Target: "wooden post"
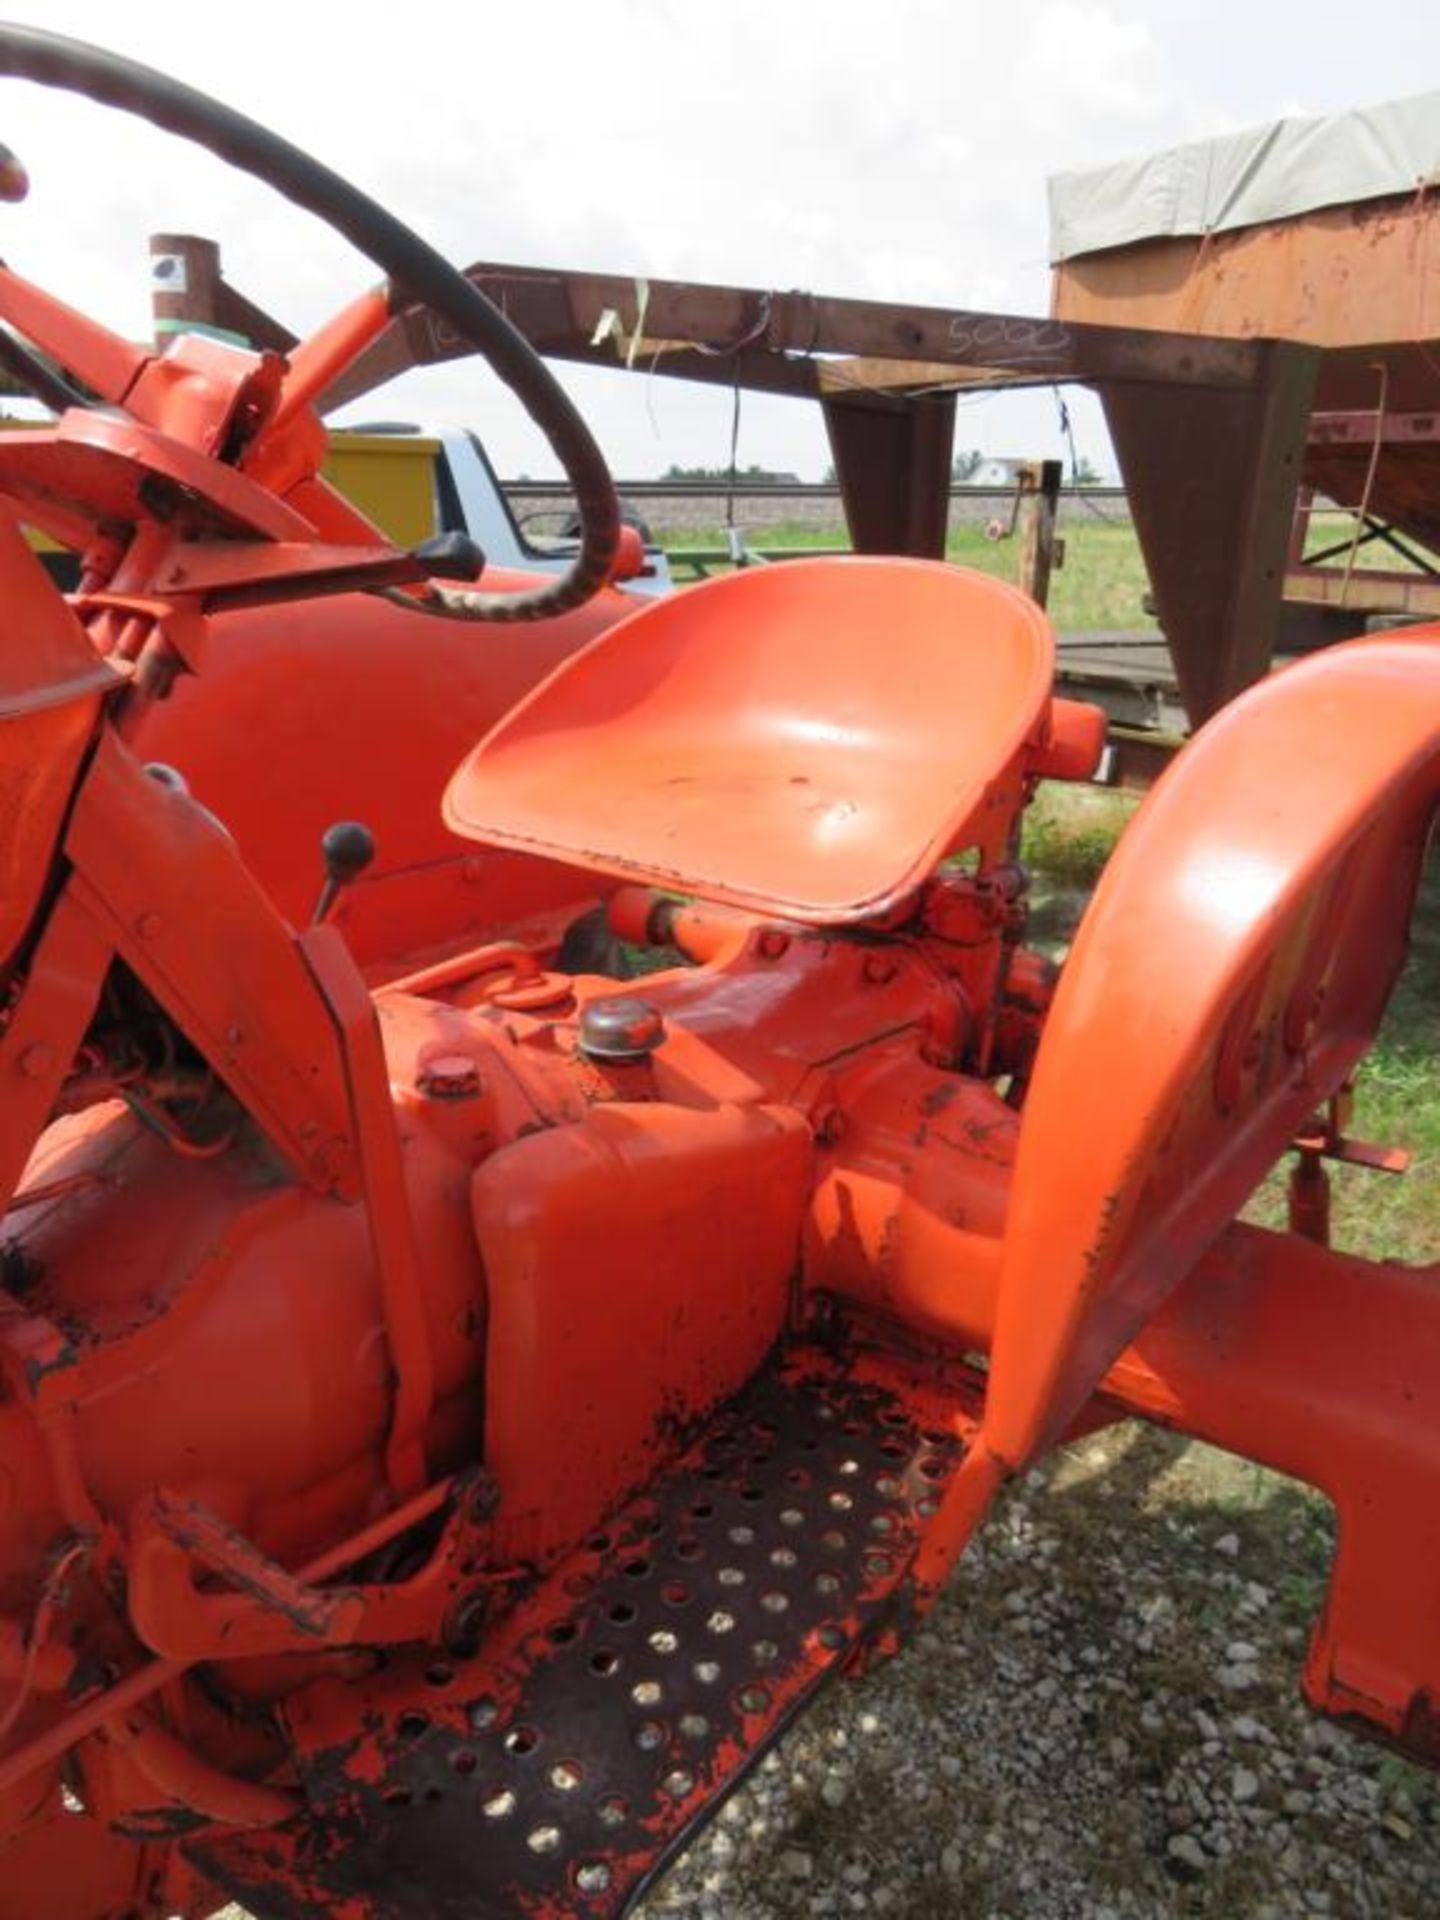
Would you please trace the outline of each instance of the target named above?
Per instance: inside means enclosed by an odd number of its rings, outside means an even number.
[[[172,334],[195,324],[208,328],[218,327],[218,292],[221,281],[218,244],[210,240],[183,234],[155,234],[150,237],[152,315],[157,348],[163,348]]]
[[[1057,551],[1056,526],[1063,465],[1057,460],[1024,462],[1017,471],[1019,552],[1018,561],[1018,584],[1041,608],[1047,606],[1051,572],[1063,559],[1063,550]]]
[[[156,346],[162,349],[175,333],[193,329],[219,334],[243,345],[285,353],[297,343],[295,336],[227,283],[222,274],[219,245],[209,239],[187,234],[155,234],[150,237],[152,312]]]

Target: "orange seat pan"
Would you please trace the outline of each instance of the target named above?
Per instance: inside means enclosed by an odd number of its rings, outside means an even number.
[[[742,572],[649,605],[560,666],[490,732],[449,783],[445,821],[463,836],[799,921],[830,925],[869,919],[910,893],[948,850],[962,848],[996,778],[1045,728],[1053,669],[1053,633],[1035,603],[993,578],[934,562],[849,557],[780,563]]]

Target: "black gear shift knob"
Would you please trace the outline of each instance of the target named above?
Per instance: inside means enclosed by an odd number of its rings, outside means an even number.
[[[328,917],[342,888],[350,883],[373,861],[376,849],[374,837],[368,827],[356,821],[340,821],[328,828],[322,837],[321,846],[325,877],[313,918],[317,925]]]

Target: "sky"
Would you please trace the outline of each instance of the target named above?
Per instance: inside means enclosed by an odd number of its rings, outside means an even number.
[[[170,72],[263,121],[362,187],[460,264],[483,259],[1040,314],[1048,307],[1046,177],[1275,119],[1374,104],[1436,84],[1440,34],[1433,5],[1394,0],[1361,14],[1327,0],[1038,1],[1007,7],[970,0],[767,0],[430,1],[423,7],[248,0],[234,8],[141,0],[46,0],[22,16],[31,24],[101,43]],[[344,241],[217,161],[123,115],[16,80],[1,80],[0,133],[32,175],[29,200],[0,210],[0,253],[12,267],[135,338],[149,334],[148,234],[193,231],[220,241],[228,280],[302,334],[375,278]],[[730,396],[674,380],[573,368],[561,372],[621,478],[729,459]],[[413,374],[360,404],[358,414],[476,427],[502,474],[553,475],[554,458],[514,401],[476,361]],[[1054,396],[1043,392],[961,401],[956,447],[1029,457],[1064,455]],[[818,479],[830,459],[817,407],[747,395],[737,459]],[[1113,466],[1097,403],[1071,392],[1077,452],[1106,472]]]

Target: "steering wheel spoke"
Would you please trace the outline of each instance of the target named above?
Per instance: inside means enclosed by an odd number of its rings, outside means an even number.
[[[343,371],[386,329],[395,312],[388,288],[368,290],[290,351],[280,397],[269,427],[282,429],[301,409],[314,403]]]
[[[0,318],[103,402],[121,405],[150,355],[6,267],[0,266]]]
[[[565,574],[518,594],[471,594],[448,612],[481,620],[535,620],[563,613],[594,596],[613,576],[621,534],[620,508],[613,481],[587,426],[558,380],[500,310],[444,258],[377,203],[292,144],[197,90],[117,54],[33,27],[0,25],[0,74],[21,77],[141,116],[265,182],[297,206],[314,213],[351,241],[407,299],[420,299],[488,361],[545,434],[574,490],[583,517],[580,548]],[[20,332],[73,371],[106,402],[120,406],[151,357],[12,275],[0,284],[0,313],[7,313]],[[387,291],[365,294],[291,355],[278,405],[260,433],[279,437],[391,317]],[[249,470],[263,473],[265,462],[256,459]]]

